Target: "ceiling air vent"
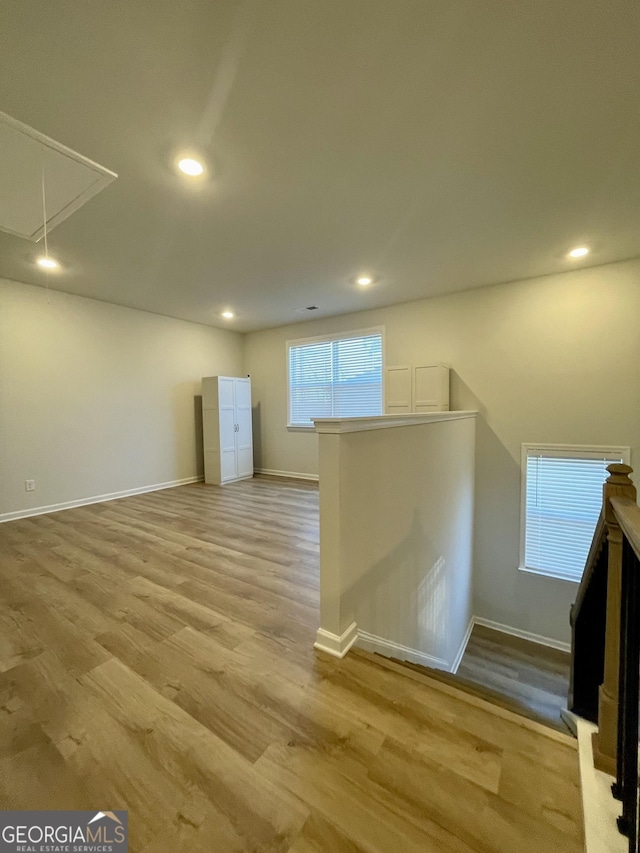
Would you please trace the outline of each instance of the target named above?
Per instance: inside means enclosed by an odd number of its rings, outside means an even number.
[[[0,220],[0,231],[38,242],[44,234],[42,187],[43,169],[46,195],[47,232],[59,224],[115,179],[116,174],[4,113],[0,112]]]

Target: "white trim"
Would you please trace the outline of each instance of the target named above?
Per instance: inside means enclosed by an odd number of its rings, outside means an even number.
[[[535,575],[542,577],[549,578],[566,582],[571,583],[575,585],[579,585],[581,581],[581,578],[570,578],[558,572],[551,570],[546,570],[527,567],[523,565],[518,565],[518,571],[528,574]]]
[[[475,411],[445,411],[447,412],[411,413],[399,415],[384,415],[369,417],[339,418],[318,418],[314,420],[316,432],[321,433],[337,434],[405,426],[417,425],[443,421],[449,421],[461,419],[475,418],[479,414]]]
[[[317,649],[339,658],[343,658],[354,644],[358,638],[358,632],[355,620],[340,637],[321,628],[318,629],[314,646]]]
[[[579,761],[584,821],[585,847],[586,853],[625,853],[628,849],[628,839],[617,831],[616,818],[620,810],[620,805],[611,794],[611,777],[594,768],[592,746],[592,734],[597,731],[597,726],[577,716],[576,720],[579,749]]]
[[[357,640],[357,646],[373,653],[377,653],[389,658],[405,660],[427,667],[449,671],[449,664],[444,660],[388,640],[364,631],[358,631]]]
[[[570,652],[570,644],[529,632],[476,616],[472,616],[455,658],[451,665],[445,660],[358,629],[354,621],[340,637],[318,628],[315,648],[340,658],[344,657],[353,645],[372,653],[377,653],[391,659],[404,660],[423,666],[442,670],[455,674],[458,669],[475,625],[486,627],[503,633],[566,652]]]
[[[555,456],[563,458],[567,455],[579,454],[579,458],[587,458],[602,459],[607,457],[620,455],[625,460],[624,464],[630,464],[630,454],[631,448],[628,446],[606,445],[551,444],[541,443],[522,443],[522,460],[526,461],[527,455],[536,455],[530,452],[540,450],[540,455],[547,456]]]
[[[451,663],[450,671],[453,675],[457,672],[467,647],[475,622],[475,617],[471,616],[468,626],[457,653],[452,664]]]
[[[472,616],[467,627],[466,631],[452,664],[444,660],[420,651],[371,634],[365,631],[358,631],[356,646],[372,653],[377,653],[389,658],[400,660],[406,660],[423,666],[442,670],[455,674],[459,667],[475,625],[486,627],[503,633],[566,652],[570,652],[570,644],[522,630],[480,617]]]
[[[566,708],[560,708],[560,716],[563,721],[572,734],[574,738],[578,739],[578,721],[582,719],[582,718]]]
[[[310,481],[314,482],[318,482],[319,478],[318,474],[284,471],[272,469],[256,468],[255,473],[269,476],[280,477]]]
[[[570,653],[571,647],[570,643],[559,641],[552,638],[542,636],[487,619],[477,616],[473,616],[472,620],[474,625],[479,625],[485,627],[538,644]]]
[[[127,490],[50,505],[0,514],[0,523],[11,521],[88,505],[115,500],[122,498],[176,487],[203,481],[203,476],[197,476]]]
[[[292,346],[294,346],[338,340],[348,340],[378,334],[382,334],[384,344],[384,339],[385,325],[379,325],[366,328],[333,333],[288,340],[286,342],[287,351]]]

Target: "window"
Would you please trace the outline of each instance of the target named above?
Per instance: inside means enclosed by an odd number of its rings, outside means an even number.
[[[522,445],[522,505],[520,569],[575,582],[580,582],[602,504],[602,486],[608,476],[607,466],[613,462],[628,462],[630,455],[629,447],[580,447],[557,445]]]
[[[312,418],[369,416],[382,415],[382,329],[370,329],[336,336],[312,338],[287,342],[288,364],[288,425],[295,427],[313,427]]]

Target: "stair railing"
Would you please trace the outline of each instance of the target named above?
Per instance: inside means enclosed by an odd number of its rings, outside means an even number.
[[[629,838],[628,853],[640,853],[640,841],[638,827],[639,740],[638,736],[640,692],[640,509],[636,502],[636,489],[629,476],[633,472],[629,466],[616,463],[608,466],[609,476],[603,488],[603,505],[576,600],[571,613],[572,637],[572,662],[568,709],[597,723],[598,731],[593,734],[594,767],[616,777],[612,787],[613,796],[622,802],[622,813],[617,821],[619,831]]]
[[[620,530],[622,539],[621,568],[621,599],[618,682],[618,700],[616,781],[612,786],[613,795],[622,802],[622,813],[618,820],[618,830],[629,838],[629,853],[638,853],[638,733],[640,690],[640,508],[633,499],[626,497],[613,497],[610,501],[612,510]]]
[[[599,516],[577,595],[570,614],[571,634],[571,658],[568,709],[573,713],[597,725],[600,687],[604,680],[605,642],[607,605],[608,551],[607,531],[603,511]],[[565,720],[572,729],[571,717]]]
[[[633,470],[627,465],[615,463],[608,466],[609,476],[603,487],[603,506],[602,513],[606,527],[608,556],[606,606],[606,622],[603,682],[599,690],[598,715],[598,730],[593,737],[594,766],[612,776],[616,775],[618,755],[618,727],[620,692],[620,666],[622,595],[622,568],[623,534],[613,503],[616,499],[624,499],[636,504],[636,489],[629,476]]]

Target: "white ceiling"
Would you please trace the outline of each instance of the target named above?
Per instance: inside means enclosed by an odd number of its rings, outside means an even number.
[[[317,0],[59,0],[3,2],[0,32],[0,109],[119,174],[120,178],[55,229],[48,246],[64,267],[49,279],[51,287],[163,314],[244,331],[301,320],[295,309],[316,304],[315,318],[640,255],[640,4],[635,0]],[[42,285],[46,275],[33,264],[37,246],[17,237],[0,233],[0,276]],[[204,152],[209,165],[206,180],[190,181],[175,172],[174,156],[189,148]],[[586,260],[568,262],[565,251],[583,243],[594,249]],[[351,281],[361,270],[373,273],[377,281],[364,291]],[[238,314],[229,324],[218,315],[229,306]]]
[[[45,225],[48,232],[118,176],[112,173],[23,124],[0,112],[0,189],[0,231],[37,241],[44,237]]]

